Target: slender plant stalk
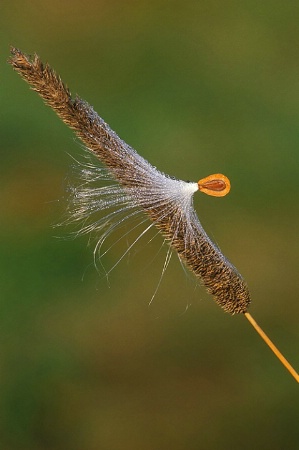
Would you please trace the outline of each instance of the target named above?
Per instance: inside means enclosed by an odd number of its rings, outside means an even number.
[[[253,318],[248,312],[243,313],[250,323],[260,336],[281,362],[294,378],[298,383],[299,381],[299,375],[274,344]]]

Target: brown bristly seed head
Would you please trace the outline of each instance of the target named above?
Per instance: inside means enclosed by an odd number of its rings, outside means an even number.
[[[98,157],[106,166],[111,174],[123,187],[129,194],[134,205],[139,205],[150,218],[193,273],[200,278],[207,290],[224,310],[232,314],[246,312],[250,302],[250,296],[247,285],[237,270],[225,257],[218,248],[209,238],[203,229],[193,208],[192,197],[197,190],[219,196],[229,189],[229,180],[221,174],[214,175],[213,179],[208,177],[198,183],[188,183],[174,179],[160,172],[117,136],[104,121],[97,114],[90,105],[78,97],[72,98],[68,88],[48,64],[44,65],[36,54],[31,58],[25,55],[19,49],[11,48],[12,58],[8,61],[14,68],[58,115],[63,121],[73,129],[89,151]]]

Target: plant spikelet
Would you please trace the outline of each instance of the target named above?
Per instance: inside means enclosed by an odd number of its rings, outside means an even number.
[[[44,65],[36,54],[32,59],[13,47],[10,63],[13,67],[57,114],[66,124],[72,128],[88,150],[103,162],[106,168],[104,173],[102,168],[97,169],[92,165],[87,165],[81,169],[82,184],[73,189],[71,210],[72,221],[83,221],[81,232],[88,233],[94,229],[102,230],[109,223],[116,223],[142,211],[149,217],[170,245],[189,268],[201,281],[218,304],[226,311],[232,314],[246,312],[250,301],[249,291],[245,282],[237,270],[226,258],[208,236],[201,225],[193,206],[193,195],[198,189],[198,183],[187,182],[173,178],[159,171],[122,140],[118,136],[98,115],[89,104],[78,97],[73,98],[68,88],[48,64]],[[99,210],[107,210],[107,215],[96,224],[88,219]],[[107,186],[92,188],[93,181],[98,177],[107,178]],[[117,214],[119,219],[114,220]]]

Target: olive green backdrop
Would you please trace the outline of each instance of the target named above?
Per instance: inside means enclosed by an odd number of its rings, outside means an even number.
[[[243,317],[226,315],[180,265],[175,254],[153,302],[148,305],[158,283],[166,253],[160,235],[137,244],[106,279],[100,265],[98,274],[93,264],[93,242],[86,237],[70,240],[67,229],[51,227],[61,220],[72,158],[82,155],[81,145],[68,129],[6,63],[11,44],[28,53],[37,52],[44,61],[49,61],[71,88],[89,101],[119,135],[161,170],[182,179],[197,180],[212,173],[223,172],[232,180],[232,193],[221,200],[197,194],[195,205],[204,227],[247,280],[254,300],[250,311],[298,370],[299,366],[298,294],[299,56],[299,6],[296,2],[272,1],[88,1],[5,1],[1,1],[0,27],[1,161],[0,343],[1,347],[0,443],[3,450],[129,450],[294,449],[299,447],[297,384],[266,347]],[[121,257],[127,243],[115,244],[102,261],[107,270]],[[117,232],[111,242],[121,237]]]

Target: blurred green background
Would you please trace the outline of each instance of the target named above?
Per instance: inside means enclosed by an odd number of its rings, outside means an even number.
[[[212,173],[223,172],[232,180],[232,194],[220,200],[199,194],[194,202],[203,226],[247,280],[253,297],[251,313],[298,370],[298,276],[299,48],[299,3],[281,1],[120,1],[60,2],[2,0],[0,21],[1,73],[1,223],[1,308],[0,435],[1,449],[60,450],[253,449],[297,449],[299,444],[297,385],[242,317],[225,315],[190,275],[185,273],[174,256],[152,305],[147,306],[158,283],[166,252],[159,235],[149,244],[140,242],[112,272],[108,283],[103,273],[98,274],[93,264],[93,244],[85,237],[68,241],[68,230],[51,228],[63,216],[65,188],[73,159],[83,153],[80,145],[71,132],[6,63],[11,44],[30,54],[36,52],[54,67],[73,91],[88,101],[118,134],[161,170],[183,179],[197,180]],[[102,262],[109,270],[124,250],[115,245]]]

